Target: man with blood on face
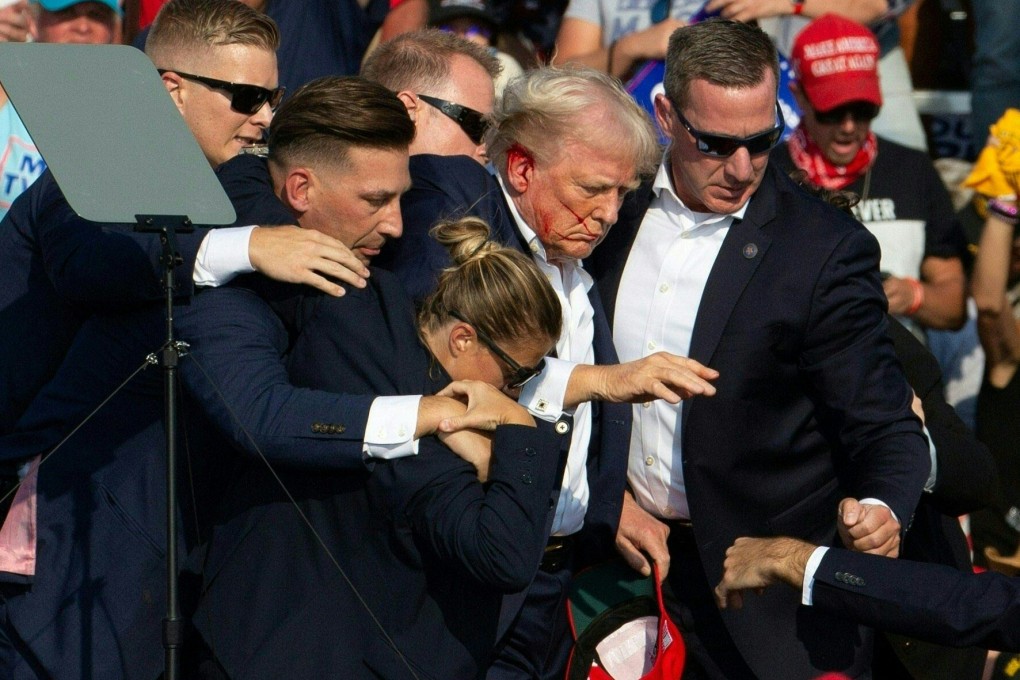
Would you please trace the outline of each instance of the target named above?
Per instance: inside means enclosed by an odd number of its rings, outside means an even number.
[[[435,287],[437,274],[450,260],[441,247],[426,236],[435,220],[472,213],[492,225],[494,238],[530,254],[554,287],[563,312],[563,330],[541,374],[522,388],[519,399],[536,417],[557,422],[557,430],[565,435],[563,478],[550,501],[549,542],[541,568],[530,588],[517,599],[505,601],[503,619],[514,623],[507,641],[488,678],[562,677],[570,640],[563,604],[574,571],[583,564],[582,556],[614,554],[623,496],[630,408],[612,402],[641,402],[663,397],[675,402],[695,394],[711,394],[714,372],[682,357],[658,353],[624,365],[618,364],[603,311],[581,260],[589,256],[616,221],[624,198],[653,167],[659,151],[650,120],[616,80],[591,68],[539,68],[509,82],[496,106],[486,142],[496,178],[462,158],[433,158],[431,176],[414,175],[413,189],[402,200],[405,236],[379,259],[400,278],[413,297],[422,298]],[[636,569],[651,569],[636,550],[620,549]]]

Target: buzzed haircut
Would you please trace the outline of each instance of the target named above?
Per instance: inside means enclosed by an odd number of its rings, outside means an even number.
[[[366,147],[378,149],[407,149],[414,138],[415,128],[406,108],[396,95],[383,86],[360,77],[327,76],[311,81],[302,87],[278,109],[270,126],[268,143],[270,163],[283,168],[301,164],[326,163],[340,167],[346,164],[350,147]]]
[[[500,62],[488,49],[454,34],[436,29],[425,29],[400,35],[382,44],[373,51],[363,65],[361,72],[362,77],[380,83],[395,92],[407,90],[429,94],[443,87],[449,79],[451,71],[450,62],[455,55],[462,55],[476,62],[494,79],[503,70]]]
[[[670,37],[666,58],[664,85],[666,96],[680,107],[686,106],[691,82],[702,79],[713,85],[734,89],[753,88],[764,81],[768,72],[772,72],[778,89],[779,71],[777,52],[770,38],[759,28],[746,23],[720,19],[714,19],[677,29]]]
[[[243,45],[275,52],[280,46],[280,35],[277,25],[270,17],[235,0],[170,0],[160,9],[146,41],[145,52],[157,67],[166,68],[174,66],[173,60],[183,54],[192,54],[205,48],[229,45]]]

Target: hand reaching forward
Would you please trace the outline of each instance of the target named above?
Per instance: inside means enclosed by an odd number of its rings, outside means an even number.
[[[759,593],[772,584],[782,581],[796,588],[802,588],[806,565],[816,547],[799,540],[785,537],[771,538],[755,538],[741,537],[726,551],[723,576],[715,591],[717,605],[722,609],[728,608],[741,609],[745,590],[753,590]]]
[[[888,507],[881,505],[863,504],[852,498],[845,498],[840,502],[837,526],[842,541],[845,547],[852,550],[897,558],[899,551],[901,526]]]
[[[638,403],[662,398],[674,404],[697,395],[713,396],[717,389],[709,382],[719,377],[718,371],[707,367],[692,359],[663,352],[658,352],[643,358],[622,364],[606,365],[577,365],[572,372],[568,384],[566,401],[569,406],[575,406],[580,402],[596,400],[618,403]]]

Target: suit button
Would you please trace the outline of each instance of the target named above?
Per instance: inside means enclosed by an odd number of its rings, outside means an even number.
[[[529,446],[524,449],[524,454],[528,457],[534,457],[537,453],[538,452],[534,448]]]
[[[311,427],[312,432],[315,433],[321,433],[322,431],[322,425],[319,423],[313,423]]]
[[[647,467],[648,466],[652,466],[655,462],[653,457],[651,456],[647,456],[644,461]]]
[[[532,484],[533,480],[531,475],[526,473],[521,475],[521,482],[527,485],[528,485]]]
[[[570,429],[569,424],[564,421],[558,421],[554,427],[556,433],[563,435],[567,433]]]

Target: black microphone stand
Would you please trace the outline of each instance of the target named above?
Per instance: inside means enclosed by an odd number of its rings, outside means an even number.
[[[174,269],[183,262],[177,243],[176,233],[190,233],[195,229],[188,216],[161,216],[137,215],[136,231],[146,233],[158,233],[163,249],[161,260],[164,267],[166,341],[160,353],[159,362],[164,368],[164,398],[166,441],[166,505],[167,539],[166,548],[167,612],[163,627],[163,642],[165,654],[165,680],[180,680],[180,652],[183,645],[186,624],[180,613],[178,582],[177,547],[178,539],[177,466],[177,369],[180,357],[187,353],[188,344],[175,339],[173,321]]]

